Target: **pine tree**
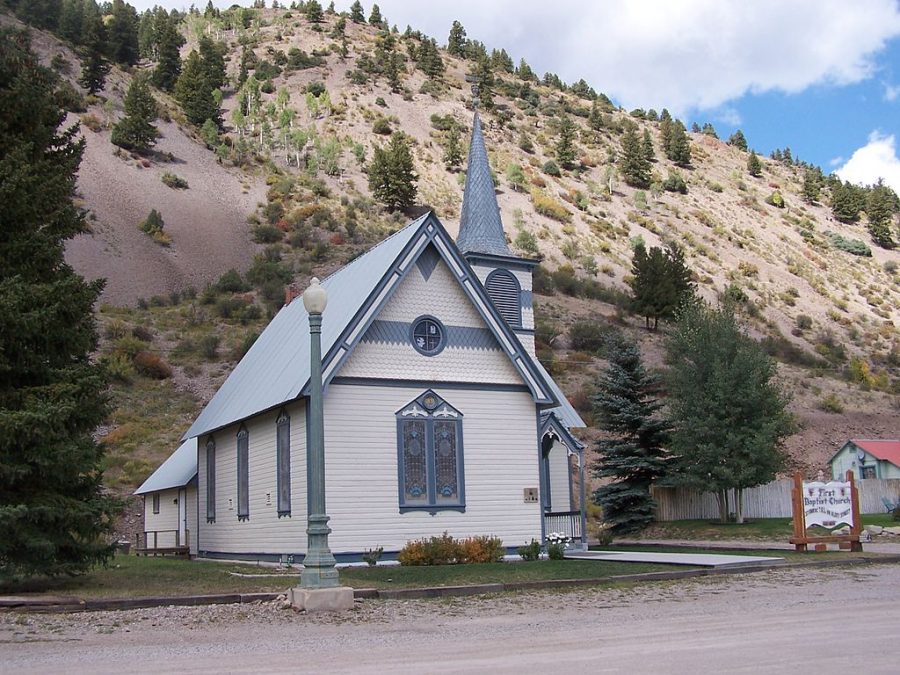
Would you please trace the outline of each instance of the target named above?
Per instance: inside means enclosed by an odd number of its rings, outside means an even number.
[[[463,57],[467,43],[466,32],[460,21],[453,21],[448,38],[447,50],[450,55],[458,57]]]
[[[82,59],[82,69],[79,82],[92,96],[105,88],[105,78],[109,71],[109,66],[101,52],[98,48],[87,48],[85,54]]]
[[[379,8],[378,4],[373,4],[368,20],[368,24],[378,27],[383,27],[384,21]]]
[[[599,103],[597,99],[594,99],[591,106],[588,117],[588,125],[593,131],[598,132],[603,128],[604,124],[603,117]]]
[[[618,334],[607,345],[608,367],[599,380],[593,404],[598,427],[610,436],[597,442],[595,449],[599,456],[594,474],[598,477],[615,479],[594,491],[594,501],[602,507],[604,520],[613,534],[625,534],[641,530],[653,521],[655,504],[650,494],[650,487],[665,471],[665,446],[670,425],[658,416],[662,405],[658,400],[658,379],[645,370],[638,345]]]
[[[491,109],[493,106],[493,94],[495,79],[491,68],[489,60],[485,55],[476,61],[471,70],[470,74],[478,84],[478,97],[479,103],[483,109]]]
[[[441,79],[445,71],[445,66],[441,57],[435,38],[424,39],[419,49],[417,67],[431,80],[436,81]]]
[[[880,178],[877,183],[870,188],[865,206],[869,232],[875,244],[886,249],[893,249],[896,245],[892,238],[892,226],[897,205],[897,195]]]
[[[104,57],[106,42],[106,31],[99,10],[93,0],[85,1],[82,19],[83,36],[81,36],[82,70],[79,82],[92,95],[104,89],[106,76],[109,71],[109,66]]]
[[[207,36],[202,36],[198,42],[198,50],[201,60],[207,84],[211,89],[218,89],[224,87],[226,83],[226,72],[224,58],[224,54],[226,50],[224,43],[217,43]]]
[[[213,89],[209,84],[206,78],[206,71],[204,64],[196,50],[192,50],[184,63],[184,67],[174,87],[174,96],[181,104],[188,121],[200,127],[208,118],[220,125],[220,112],[213,95]]]
[[[742,131],[739,129],[728,137],[727,144],[746,152],[748,148],[748,143]]]
[[[80,0],[63,0],[59,24],[58,32],[60,36],[74,43],[78,42],[82,35],[82,5]]]
[[[864,206],[864,202],[859,189],[847,182],[841,183],[839,180],[836,185],[832,188],[831,205],[833,216],[840,222],[850,224],[858,221],[860,212]]]
[[[417,177],[414,171],[414,165],[408,139],[402,132],[394,132],[387,147],[375,147],[372,160],[368,168],[368,176],[369,186],[374,196],[389,209],[393,211],[402,211],[413,205],[417,192],[416,185]]]
[[[449,129],[443,158],[445,166],[449,171],[456,171],[461,166],[463,155],[461,139],[461,135],[458,126],[454,120]]]
[[[364,10],[359,0],[355,0],[350,7],[350,18],[352,22],[360,24],[365,22]]]
[[[665,249],[652,246],[648,252],[642,243],[634,249],[632,269],[632,309],[637,313],[644,316],[647,330],[657,330],[659,318],[668,319],[674,317],[678,307],[693,295],[692,275],[685,262],[682,249],[673,243]]]
[[[801,192],[804,201],[810,204],[814,204],[820,197],[820,184],[819,177],[814,169],[807,169],[804,174],[804,179]]]
[[[166,14],[165,10],[161,10],[156,16],[155,24],[156,46],[158,62],[153,74],[153,82],[156,87],[165,91],[172,91],[179,77],[182,67],[179,48],[184,41],[177,29],[174,18]]]
[[[781,444],[793,426],[786,408],[788,400],[775,381],[777,369],[760,344],[748,336],[740,325],[730,304],[715,310],[696,300],[686,305],[680,313],[676,327],[667,344],[669,418],[673,426],[669,442],[671,478],[680,484],[716,493],[723,523],[727,521],[729,510],[727,490],[737,490],[737,502],[734,509],[738,522],[742,522],[742,490],[768,482],[783,468],[785,459]]]
[[[321,4],[316,0],[309,0],[305,6],[305,12],[307,20],[311,23],[322,23],[324,20],[324,13]]]
[[[567,115],[563,114],[560,118],[559,123],[559,137],[555,149],[556,156],[561,165],[565,168],[569,168],[574,164],[576,156],[576,149],[574,143],[576,131],[576,125]]]
[[[701,129],[701,133],[710,137],[718,139],[719,138],[716,131],[714,127],[711,123],[707,122],[703,124]]]
[[[690,143],[684,125],[677,119],[672,126],[672,132],[667,156],[677,165],[681,167],[688,167],[692,161]]]
[[[622,153],[618,163],[623,178],[628,185],[638,188],[647,188],[650,184],[650,165],[645,156],[640,140],[637,135],[635,127],[630,125],[622,137]]]
[[[648,163],[652,163],[655,159],[655,152],[650,133],[648,129],[644,129],[642,139],[642,149],[644,158]]]
[[[107,542],[116,505],[102,490],[103,448],[91,436],[105,418],[107,383],[102,369],[90,357],[98,342],[92,309],[102,290],[103,281],[85,282],[64,260],[65,241],[86,230],[83,212],[73,204],[76,176],[84,148],[75,125],[59,132],[66,115],[54,102],[54,75],[40,66],[31,51],[27,33],[0,30],[0,177],[0,221],[3,225],[0,241],[0,492],[0,584],[22,576],[78,574],[112,557],[112,547]]]
[[[108,43],[108,57],[116,63],[127,65],[134,65],[139,59],[138,31],[139,21],[136,11],[130,4],[126,4],[123,0],[113,0],[111,19],[107,25]]]
[[[759,178],[762,174],[762,164],[754,150],[750,152],[747,163],[747,170],[750,176]]]
[[[531,82],[536,80],[537,78],[535,74],[527,62],[521,57],[519,65],[516,71],[517,76],[522,80],[526,82]]]
[[[139,152],[144,152],[150,149],[155,144],[158,132],[153,123],[158,117],[157,106],[144,75],[139,75],[134,77],[126,95],[124,103],[125,115],[120,122],[113,127],[111,138],[112,143],[121,147]]]

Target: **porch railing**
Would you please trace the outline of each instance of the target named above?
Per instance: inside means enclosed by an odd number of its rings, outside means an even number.
[[[545,533],[557,532],[566,536],[573,541],[584,541],[581,515],[580,511],[563,511],[559,512],[544,512]]]
[[[188,530],[184,530],[184,537],[178,529],[173,530],[160,530],[139,532],[135,535],[136,541],[135,550],[139,553],[178,553],[189,549],[190,534]]]

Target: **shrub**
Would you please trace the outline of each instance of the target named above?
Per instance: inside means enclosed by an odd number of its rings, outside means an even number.
[[[569,222],[571,218],[571,213],[558,201],[540,190],[532,189],[531,194],[532,202],[537,213],[565,223]]]
[[[542,169],[545,173],[552,176],[557,177],[561,176],[561,171],[557,164],[553,160],[549,160],[543,165]]]
[[[217,358],[218,354],[218,349],[220,342],[220,337],[217,335],[211,334],[209,335],[204,335],[199,342],[199,349],[204,357],[209,360],[213,360]]]
[[[782,196],[778,190],[774,190],[765,200],[765,202],[770,205],[774,206],[777,208],[784,208],[785,204],[784,200]]]
[[[188,182],[184,179],[170,172],[165,172],[161,178],[162,182],[167,186],[174,189],[188,189],[189,187]]]
[[[462,554],[460,542],[456,540],[445,531],[441,536],[434,536],[411,541],[406,544],[398,554],[398,560],[401,565],[412,566],[433,565],[454,564],[459,562]]]
[[[102,130],[102,125],[99,119],[93,113],[88,113],[81,116],[80,120],[81,124],[85,126],[93,132],[98,133]]]
[[[442,115],[435,113],[431,115],[430,120],[433,128],[440,131],[448,131],[453,127],[456,122],[452,114]]]
[[[515,242],[516,247],[525,253],[527,253],[535,256],[539,255],[539,249],[536,237],[530,232],[524,229],[519,231],[516,237]]]
[[[253,238],[256,243],[261,244],[267,244],[278,243],[283,239],[284,233],[276,226],[268,224],[258,224],[252,230]]]
[[[481,535],[462,540],[459,544],[460,553],[459,558],[459,563],[468,563],[475,564],[497,562],[502,562],[505,554],[505,549],[500,538],[486,535]]]
[[[314,96],[318,97],[326,92],[326,87],[324,83],[320,81],[315,81],[308,83],[305,89],[305,93],[310,93]]]
[[[391,135],[392,131],[390,123],[386,118],[382,117],[378,117],[373,124],[372,130],[374,134],[387,135]]]
[[[834,248],[855,255],[865,257],[872,257],[871,249],[862,241],[853,239],[846,239],[839,234],[831,231],[825,231],[824,233]]]
[[[172,369],[159,355],[148,351],[140,351],[133,357],[133,363],[137,371],[144,376],[160,380],[172,377]]]
[[[806,330],[811,328],[813,324],[812,318],[805,314],[801,314],[796,317],[796,324],[798,329],[802,330]]]
[[[160,213],[156,209],[152,209],[147,217],[139,226],[142,231],[149,235],[158,243],[164,246],[168,246],[172,241],[168,234],[164,232],[164,222]]]
[[[609,332],[608,328],[594,321],[588,320],[579,320],[574,323],[569,331],[569,335],[572,348],[581,351],[596,352],[603,348],[604,344]]]
[[[222,275],[213,286],[214,290],[218,292],[229,293],[236,293],[248,291],[250,287],[242,278],[239,272],[232,268]]]
[[[842,413],[844,409],[843,405],[839,398],[834,393],[830,393],[819,401],[818,408],[826,412],[838,414]]]
[[[541,543],[535,539],[532,539],[530,543],[524,546],[518,548],[517,554],[525,561],[535,561],[539,559],[541,551]]]
[[[668,176],[663,183],[664,190],[671,192],[676,192],[682,194],[686,194],[688,191],[687,185],[680,173],[673,171],[668,174]],[[721,185],[719,191],[721,193]]]
[[[114,353],[103,357],[102,362],[108,375],[112,380],[127,384],[131,382],[136,372],[131,360],[126,355],[118,353]]]
[[[375,99],[375,104],[381,107],[387,107],[387,102],[380,96]]]
[[[382,546],[372,549],[367,549],[362,556],[362,560],[365,562],[371,567],[377,566],[378,562],[382,556],[384,550]]]
[[[124,355],[132,359],[140,352],[146,350],[149,346],[147,342],[140,339],[133,335],[126,335],[117,339],[113,345],[113,352]]]

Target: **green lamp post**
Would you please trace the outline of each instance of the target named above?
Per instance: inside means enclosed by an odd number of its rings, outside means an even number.
[[[329,518],[326,514],[325,487],[324,430],[321,341],[322,316],[327,303],[327,294],[317,278],[313,278],[308,289],[303,293],[303,302],[309,316],[310,338],[310,395],[308,403],[310,407],[308,422],[310,426],[309,443],[307,450],[307,551],[301,576],[301,587],[308,589],[332,588],[338,586],[338,572],[335,567],[335,559],[329,548],[328,539],[331,530],[328,526]]]

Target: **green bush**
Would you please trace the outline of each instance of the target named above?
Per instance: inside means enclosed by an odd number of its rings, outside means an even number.
[[[682,194],[687,194],[688,190],[686,182],[679,172],[671,171],[663,183],[664,190],[671,192],[676,192]]]
[[[859,240],[845,238],[839,234],[832,231],[825,231],[824,233],[834,248],[855,255],[865,257],[872,257],[871,249],[863,242]]]
[[[133,362],[135,369],[141,374],[147,377],[160,380],[167,379],[172,376],[172,369],[159,355],[148,351],[141,351],[134,355]]]
[[[232,268],[223,274],[216,282],[213,287],[215,291],[225,293],[237,293],[249,291],[250,287],[242,278],[239,272]]]
[[[770,205],[774,206],[777,208],[785,208],[785,202],[781,194],[778,190],[774,190],[765,200],[765,202]]]
[[[530,543],[524,546],[518,548],[517,553],[524,561],[535,561],[539,559],[541,551],[541,543],[535,539],[532,539]]]
[[[588,320],[579,320],[572,325],[569,331],[569,335],[572,348],[579,351],[596,352],[602,349],[609,333],[609,328],[594,321]]]
[[[523,252],[535,256],[539,256],[539,249],[536,237],[530,232],[524,229],[519,231],[516,237],[515,242],[516,247]]]
[[[161,178],[162,182],[167,186],[174,189],[188,189],[189,187],[188,182],[184,179],[170,172],[165,172]]]
[[[373,124],[372,131],[376,134],[385,135],[389,135],[392,133],[392,129],[390,123],[386,118],[382,117],[378,117]]]
[[[543,172],[547,174],[552,176],[557,177],[561,176],[561,172],[559,166],[552,160],[548,160],[542,167]]]
[[[442,536],[434,536],[411,541],[406,544],[398,554],[398,560],[402,566],[414,566],[455,564],[459,562],[462,554],[460,544],[445,531]]]
[[[268,224],[257,224],[252,230],[253,240],[259,244],[271,244],[280,242],[284,238],[284,233],[276,226]]]
[[[834,393],[830,393],[819,401],[818,408],[829,413],[839,414],[844,411],[844,407],[841,401]]]

